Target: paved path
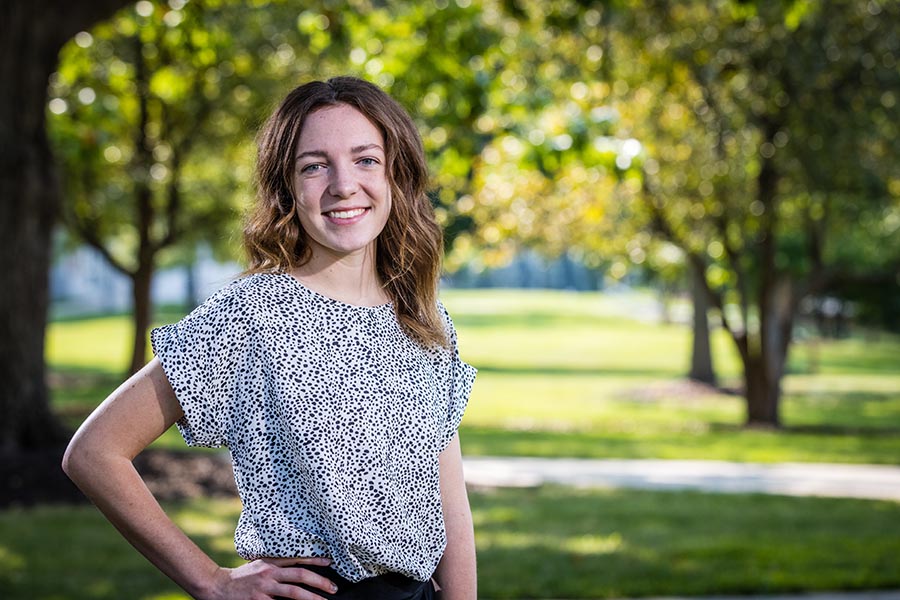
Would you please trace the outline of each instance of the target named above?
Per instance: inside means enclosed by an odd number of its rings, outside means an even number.
[[[567,459],[511,457],[505,458],[483,457],[467,457],[464,462],[466,481],[475,485],[506,487],[526,487],[549,483],[579,486],[614,487],[657,489],[695,489],[720,492],[750,492],[802,496],[849,497],[900,501],[900,467],[885,465],[862,465],[807,463],[783,463],[773,464],[691,460],[667,460]]]

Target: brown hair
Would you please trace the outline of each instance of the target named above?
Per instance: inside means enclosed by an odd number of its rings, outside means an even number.
[[[380,129],[385,141],[387,176],[392,199],[392,208],[385,227],[377,239],[376,262],[377,273],[393,303],[398,320],[407,334],[427,345],[448,343],[437,304],[437,290],[443,246],[442,232],[436,222],[433,208],[426,194],[428,175],[422,142],[414,123],[402,106],[374,84],[352,77],[336,77],[324,82],[316,81],[299,86],[289,93],[265,124],[257,137],[258,153],[256,172],[256,203],[244,228],[244,246],[250,262],[245,274],[289,270],[306,263],[311,257],[311,249],[296,212],[293,190],[294,156],[298,140],[307,115],[323,107],[346,104],[358,110]]]

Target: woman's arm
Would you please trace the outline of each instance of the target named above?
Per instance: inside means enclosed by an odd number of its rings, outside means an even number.
[[[326,559],[257,561],[235,569],[222,569],[182,532],[168,517],[150,492],[132,464],[134,457],[163,433],[183,415],[182,410],[158,360],[154,359],[111,394],[78,430],[70,443],[63,460],[63,469],[133,546],[143,554],[158,568],[194,597],[201,599],[228,599],[270,598],[276,595],[298,599],[320,598],[289,583],[300,582],[330,591],[330,582],[306,569],[288,568],[292,564],[329,564]]]
[[[447,546],[434,577],[440,586],[445,600],[475,600],[477,596],[476,557],[472,517],[464,482],[460,444],[457,433],[440,456],[440,487],[447,538]]]

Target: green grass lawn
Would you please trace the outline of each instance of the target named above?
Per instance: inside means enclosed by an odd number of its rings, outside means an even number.
[[[582,490],[553,487],[471,491],[479,558],[479,598],[606,598],[639,596],[768,593],[841,589],[900,588],[900,504],[874,501],[679,492]],[[5,600],[108,599],[184,600],[188,597],[140,557],[93,508],[45,508],[0,512],[0,589]],[[237,565],[231,537],[239,509],[237,500],[208,500],[168,506],[169,514],[222,565]]]
[[[449,290],[442,297],[455,318],[463,357],[480,369],[462,429],[464,451],[469,454],[641,458],[699,458],[770,462],[803,461],[900,464],[900,338],[886,334],[795,345],[784,386],[783,419],[786,428],[779,432],[743,429],[743,400],[735,394],[702,393],[679,382],[687,367],[690,333],[686,326],[656,324],[635,319],[652,306],[653,299],[644,293],[608,294],[510,290]],[[131,338],[126,317],[108,317],[52,323],[48,339],[48,357],[54,377],[54,402],[74,426],[119,383]],[[714,333],[714,361],[721,381],[732,388],[739,385],[739,364],[724,332]],[[183,448],[176,433],[170,431],[159,444]],[[177,321],[181,313],[170,311],[159,314],[158,323]]]
[[[446,294],[445,301],[457,320],[463,357],[481,369],[463,429],[465,451],[472,454],[641,458],[698,458],[771,462],[794,460],[900,464],[900,341],[896,335],[796,344],[784,383],[783,431],[743,430],[744,410],[743,399],[733,394],[699,394],[674,383],[686,372],[691,332],[685,326],[636,321],[631,317],[650,301],[647,297],[549,292],[494,291],[486,293],[462,291]],[[717,330],[713,338],[714,360],[721,381],[734,388],[740,385],[739,362],[725,333]]]

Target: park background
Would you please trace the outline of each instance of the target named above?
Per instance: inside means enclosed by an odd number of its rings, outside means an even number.
[[[897,164],[900,81],[900,6],[890,1],[693,2],[468,0],[426,2],[214,0],[105,2],[9,2],[0,26],[3,136],[0,366],[4,502],[0,518],[0,593],[5,598],[184,598],[116,534],[89,505],[73,504],[71,489],[53,486],[61,447],[73,429],[127,374],[148,360],[147,328],[176,320],[239,270],[241,216],[252,196],[253,134],[278,99],[299,82],[341,74],[356,74],[380,85],[410,109],[421,131],[433,176],[431,196],[446,237],[446,271],[442,297],[457,321],[463,358],[481,370],[460,435],[466,456],[705,459],[757,462],[900,463],[900,174]],[[547,486],[505,489],[473,487],[482,598],[584,598],[900,588],[900,504],[886,501]],[[223,564],[234,563],[231,535],[239,506],[228,494],[200,497],[205,484],[160,487],[171,515]],[[185,448],[169,433],[153,449],[163,457]]]

